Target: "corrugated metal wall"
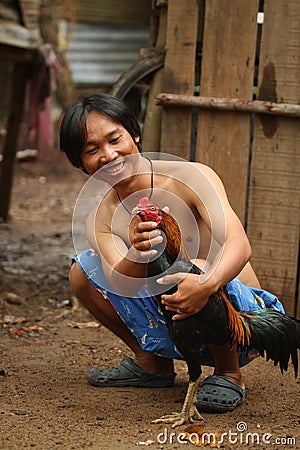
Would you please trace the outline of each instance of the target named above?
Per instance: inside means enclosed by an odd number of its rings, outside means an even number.
[[[151,0],[75,0],[72,4],[78,22],[83,23],[91,23],[117,25],[128,26],[148,26],[151,7]]]
[[[118,77],[132,65],[137,59],[140,48],[148,46],[149,29],[145,28],[125,28],[97,25],[81,24],[77,23],[72,34],[68,52],[68,57],[73,80],[77,86],[94,85],[111,85],[117,81]]]
[[[149,35],[151,0],[75,0],[72,4],[72,15],[75,22],[72,26],[72,31],[68,53],[68,57],[73,80],[76,86],[103,85],[111,85],[115,83],[121,74],[125,71],[137,60],[140,48],[149,47]]]

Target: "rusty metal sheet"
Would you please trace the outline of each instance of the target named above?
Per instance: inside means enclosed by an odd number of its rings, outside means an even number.
[[[28,49],[33,49],[38,47],[41,42],[39,23],[39,16],[40,0],[23,0],[18,2],[10,0],[1,1],[0,8],[0,44],[8,45],[14,47]]]
[[[2,22],[0,25],[0,44],[3,44],[26,49],[32,49],[37,48],[40,42],[36,34],[34,34],[29,30],[19,24],[12,22]]]

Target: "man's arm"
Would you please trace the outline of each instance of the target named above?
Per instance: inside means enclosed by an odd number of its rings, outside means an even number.
[[[103,220],[97,222],[97,214],[95,212],[88,217],[86,224],[86,232],[87,238],[92,247],[97,251],[101,258],[103,270],[106,277],[109,282],[119,294],[126,296],[133,296],[145,283],[146,273],[147,267],[146,262],[151,258],[156,255],[157,251],[153,247],[162,241],[161,232],[155,229],[158,225],[153,222],[143,222],[137,217],[132,219],[128,229],[129,239],[132,244],[128,247],[122,238],[112,233],[109,224],[105,224]]]
[[[207,189],[205,193],[200,197],[196,196],[195,205],[202,219],[220,246],[220,250],[213,260],[210,268],[205,274],[201,276],[189,274],[182,280],[182,274],[177,274],[163,277],[160,281],[160,284],[179,283],[177,292],[172,295],[163,295],[162,299],[168,309],[175,312],[179,309],[183,314],[174,316],[174,319],[181,319],[195,313],[199,312],[205,305],[210,295],[214,293],[228,282],[238,275],[249,260],[251,256],[251,247],[242,225],[239,219],[230,206],[224,187],[220,179],[210,168],[201,166],[209,182],[211,189]]]

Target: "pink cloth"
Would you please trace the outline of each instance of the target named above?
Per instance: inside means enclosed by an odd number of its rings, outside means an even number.
[[[44,44],[39,47],[38,53],[38,57],[32,68],[32,73],[30,83],[29,112],[27,142],[30,147],[34,147],[47,157],[53,148],[54,130],[51,114],[51,93],[56,90],[56,76],[58,69],[58,60],[51,44]]]

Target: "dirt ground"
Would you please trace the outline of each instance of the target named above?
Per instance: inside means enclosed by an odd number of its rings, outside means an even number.
[[[97,325],[85,309],[76,302],[68,284],[68,269],[73,251],[71,230],[72,212],[76,198],[86,179],[84,175],[71,168],[58,153],[51,164],[39,161],[16,163],[10,222],[0,225],[1,256],[0,273],[0,448],[5,450],[35,447],[42,450],[59,449],[132,449],[145,446],[155,449],[179,449],[185,445],[191,448],[198,441],[195,434],[184,442],[182,433],[186,426],[171,430],[170,426],[152,424],[151,420],[169,412],[179,410],[184,397],[187,379],[187,371],[183,362],[176,362],[176,386],[167,389],[97,388],[88,385],[84,374],[94,365],[110,367],[118,364],[124,355],[130,354],[127,348],[107,330]],[[254,448],[277,449],[300,448],[299,403],[299,379],[295,380],[292,370],[282,376],[279,369],[259,358],[243,369],[247,390],[245,404],[233,412],[221,415],[204,414],[206,433],[214,433],[218,447],[227,449]],[[211,373],[211,369],[204,368],[204,375]],[[201,430],[199,426],[189,432]]]

